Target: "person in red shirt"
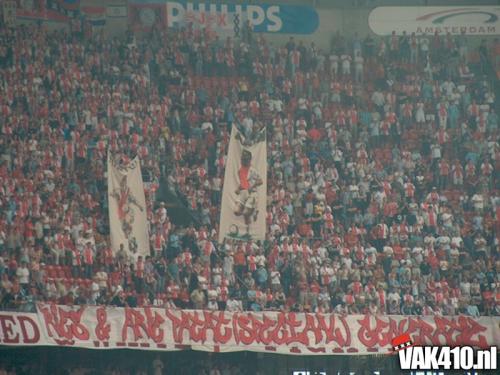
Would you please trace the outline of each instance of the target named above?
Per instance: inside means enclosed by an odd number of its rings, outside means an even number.
[[[143,292],[144,288],[144,275],[145,277],[144,271],[145,263],[142,256],[138,256],[138,257],[135,268],[135,286],[138,293],[140,294]]]
[[[439,187],[444,190],[447,186],[448,177],[450,173],[450,167],[448,161],[445,159],[443,159],[439,161]]]
[[[242,246],[238,246],[238,248],[236,252],[233,257],[234,257],[234,260],[235,272],[239,279],[241,279],[246,271],[246,257],[245,252]]]
[[[312,141],[312,142],[316,143],[321,140],[322,136],[321,137],[321,133],[313,124],[313,126],[308,132],[308,136]]]
[[[83,250],[83,256],[84,272],[85,278],[89,279],[92,277],[92,273],[94,260],[94,251],[93,249],[90,241],[88,241],[85,245],[84,249]]]
[[[243,150],[241,157],[241,165],[238,172],[239,181],[239,185],[235,192],[235,194],[239,196],[239,200],[234,215],[239,216],[243,215],[247,229],[247,234],[248,234],[252,216],[255,222],[258,214],[257,205],[257,200],[256,189],[264,182],[258,174],[256,170],[251,167],[252,153],[247,150]]]

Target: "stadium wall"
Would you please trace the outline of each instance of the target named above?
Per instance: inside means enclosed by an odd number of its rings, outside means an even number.
[[[317,30],[312,34],[276,34],[266,33],[266,38],[278,45],[285,43],[291,35],[307,44],[314,42],[320,48],[325,49],[329,49],[331,38],[337,31],[346,36],[353,36],[355,32],[364,37],[371,32],[368,26],[368,16],[371,9],[352,9],[332,8],[330,9],[317,9],[319,20],[319,25]]]

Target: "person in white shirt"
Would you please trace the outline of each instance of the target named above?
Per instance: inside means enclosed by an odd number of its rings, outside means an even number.
[[[266,257],[262,254],[262,250],[259,249],[255,258],[256,265],[259,266],[265,266],[266,262]]]
[[[298,99],[298,108],[299,110],[306,111],[308,108],[308,102],[306,98],[301,97],[301,98]]]
[[[242,302],[233,298],[229,298],[226,305],[226,311],[233,312],[239,311],[243,311]]]
[[[342,75],[347,76],[349,76],[351,73],[351,57],[348,55],[343,55],[341,56],[342,66]]]
[[[481,213],[484,207],[484,199],[482,195],[483,194],[476,193],[478,194],[474,194],[471,199],[475,210]]]
[[[380,111],[384,106],[385,102],[385,98],[382,92],[378,91],[376,91],[372,94],[371,98],[372,102],[379,108]]]
[[[490,105],[494,104],[495,100],[495,93],[491,91],[487,91],[484,96],[485,98],[485,102],[489,104]],[[487,106],[488,108],[488,112],[489,110],[489,106]],[[485,106],[486,108],[486,105]]]
[[[455,83],[448,79],[446,81],[442,83],[440,88],[444,95],[449,96],[451,96],[456,88],[456,87]]]
[[[100,290],[105,290],[107,287],[108,275],[105,271],[104,268],[101,268],[96,274],[96,280],[99,286]]]
[[[20,267],[18,267],[16,271],[16,275],[21,286],[23,288],[26,290],[30,281],[30,272],[27,266],[27,262],[22,262]]]
[[[312,103],[313,112],[316,118],[321,121],[322,117],[322,104],[320,101],[316,101]]]
[[[459,48],[459,52],[460,58],[464,60],[465,61],[467,61],[468,57],[468,48],[467,37],[465,36],[465,32],[466,31],[462,30],[461,35],[456,37],[456,41]]]
[[[89,302],[89,304],[96,304],[97,302],[97,300],[100,296],[100,289],[97,277],[95,276],[91,285],[91,289],[90,287],[91,292]]]
[[[460,283],[460,287],[462,294],[466,297],[470,297],[471,285],[471,283],[470,282],[466,280],[467,281],[463,281]]]
[[[441,214],[441,220],[443,224],[444,228],[445,227],[451,228],[452,226],[453,215],[447,212]]]
[[[424,73],[426,73],[426,77],[430,80],[433,80],[433,68],[431,65],[430,59],[428,55],[425,60],[424,59],[425,63]]]
[[[54,280],[50,280],[46,285],[45,291],[46,293],[47,299],[50,300],[57,298],[58,292],[57,293],[57,288]]]
[[[337,55],[333,54],[329,56],[330,64],[330,74],[336,76],[338,75],[339,62],[339,58]]]
[[[273,291],[277,291],[280,289],[281,285],[280,276],[281,276],[279,271],[275,269],[273,269],[270,274],[272,289]]]
[[[343,258],[342,259],[342,263],[345,267],[347,270],[351,270],[352,266],[352,262],[353,262],[351,258],[349,257],[345,257]]]
[[[432,158],[433,160],[437,160],[441,158],[441,147],[437,144],[432,144],[431,146],[431,150]]]
[[[399,293],[394,290],[388,294],[388,300],[390,301],[394,301],[399,304],[401,297]]]
[[[209,300],[207,306],[207,310],[213,311],[217,311],[218,309],[218,304],[216,300]]]
[[[423,60],[426,61],[429,51],[429,40],[426,35],[425,32],[420,39],[418,43],[420,46],[420,52],[421,50]]]
[[[206,121],[204,122],[203,122],[201,126],[201,130],[204,131],[213,130],[213,126],[211,122],[207,121]]]
[[[358,84],[363,82],[364,74],[364,60],[362,56],[360,51],[357,51],[357,52],[354,59],[355,75],[355,80]]]
[[[283,102],[280,98],[274,100],[274,110],[279,113],[283,111]]]

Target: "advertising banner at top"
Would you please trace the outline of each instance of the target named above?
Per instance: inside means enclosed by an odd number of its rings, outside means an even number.
[[[409,34],[413,33],[430,35],[435,33],[442,34],[450,33],[454,35],[460,34],[473,35],[498,35],[500,32],[500,7],[482,6],[468,6],[460,7],[456,6],[442,7],[389,7],[378,7],[372,10],[368,19],[371,30],[376,34],[381,36],[390,35],[394,30],[398,36],[405,32]]]
[[[192,2],[181,0],[177,1],[155,0],[130,0],[129,7],[136,9],[158,6],[164,6],[166,10],[166,25],[173,28],[186,26],[191,23],[194,28],[209,28],[221,35],[238,35],[248,20],[254,32],[297,34],[313,34],[319,26],[319,16],[314,8],[307,6],[260,4],[226,4],[217,2]],[[144,13],[151,13],[147,9]],[[148,20],[147,16],[141,18]]]

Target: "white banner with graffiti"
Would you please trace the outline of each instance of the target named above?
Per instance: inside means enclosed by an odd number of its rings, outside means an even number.
[[[465,33],[467,35],[498,35],[500,32],[500,7],[480,6],[472,6],[424,7],[417,7],[413,6],[403,7],[390,7],[378,7],[371,11],[369,18],[369,25],[372,31],[378,35],[390,35],[394,30],[398,36],[405,32],[409,35],[413,34],[411,33],[432,35],[436,33],[441,34],[447,34],[448,32],[454,35]]]
[[[500,344],[500,317],[438,316],[384,316],[267,312],[236,312],[189,310],[172,310],[161,308],[119,308],[100,306],[64,306],[40,304],[37,313],[0,312],[0,345],[37,346],[43,345],[101,349],[124,348],[147,350],[161,350],[170,351],[188,349],[215,352],[247,351],[302,355],[359,355],[392,353],[392,339],[407,333],[415,345],[491,347]]]
[[[267,180],[267,157],[265,128],[246,135],[236,127],[232,128],[226,164],[221,207],[219,234],[219,243],[227,237],[245,240],[249,239],[264,240],[266,228],[265,221],[266,216]]]
[[[108,152],[107,175],[108,173],[108,195],[109,215],[111,242],[112,249],[115,254],[119,251],[121,245],[123,245],[125,250],[129,252],[129,255],[136,259],[139,255],[149,255],[150,249],[147,221],[147,208],[145,202],[145,197],[139,158],[137,157],[130,161],[125,162],[118,157]]]

